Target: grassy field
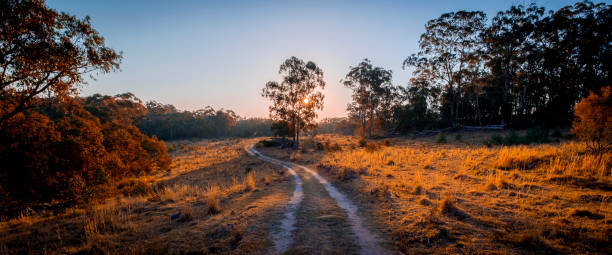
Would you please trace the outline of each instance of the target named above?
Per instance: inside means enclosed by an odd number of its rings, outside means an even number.
[[[279,169],[245,154],[243,146],[254,141],[233,139],[220,141],[176,142],[169,144],[174,163],[171,171],[124,181],[118,185],[123,187],[126,194],[101,203],[82,208],[73,208],[59,215],[46,215],[40,212],[0,222],[0,254],[62,254],[66,253],[123,254],[216,253],[249,253],[263,250],[270,246],[270,240],[266,234],[270,226],[264,223],[277,216],[289,195],[291,184],[288,178]]]
[[[319,135],[303,142],[304,148],[296,151],[270,147],[259,150],[278,159],[300,163],[316,170],[358,205],[360,215],[383,240],[388,249],[406,254],[427,253],[445,254],[466,253],[489,254],[560,253],[612,253],[612,154],[591,155],[583,144],[567,140],[535,145],[497,146],[488,147],[483,144],[493,133],[479,132],[466,132],[458,134],[447,134],[446,143],[435,137],[410,139],[400,138],[361,141],[357,136]],[[209,253],[266,253],[271,247],[270,233],[289,198],[294,185],[289,175],[279,167],[245,154],[244,146],[262,139],[229,139],[216,141],[182,141],[168,144],[173,160],[171,171],[124,181],[118,184],[125,193],[121,196],[81,208],[74,208],[58,215],[36,212],[0,222],[0,254],[40,254],[91,253],[126,254]],[[327,224],[329,217],[321,217],[321,224]],[[314,239],[304,237],[303,242]]]
[[[318,167],[319,172],[327,176],[363,206],[366,215],[383,227],[397,250],[407,253],[576,253],[612,253],[612,247],[612,154],[591,155],[584,144],[568,141],[536,145],[487,147],[482,145],[492,133],[462,133],[442,144],[435,138],[408,139],[400,138],[359,142],[357,138],[340,136],[324,136],[315,140],[327,151],[308,151],[290,156],[295,160]]]

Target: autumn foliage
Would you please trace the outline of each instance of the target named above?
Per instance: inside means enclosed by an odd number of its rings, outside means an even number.
[[[574,108],[574,113],[576,117],[573,123],[572,129],[572,133],[576,135],[579,139],[585,141],[591,149],[596,152],[603,152],[610,149],[612,146],[612,107],[611,86],[601,87],[601,93],[599,94],[592,92],[591,91],[588,97],[582,99]]]
[[[61,205],[73,204],[112,193],[114,187],[121,178],[142,174],[158,169],[169,168],[170,162],[164,143],[141,133],[133,123],[134,119],[146,113],[144,106],[132,94],[125,94],[112,97],[96,95],[84,99],[66,97],[61,100],[36,98],[35,103],[38,107],[17,114],[0,125],[0,172],[0,203],[5,214],[46,202]]]

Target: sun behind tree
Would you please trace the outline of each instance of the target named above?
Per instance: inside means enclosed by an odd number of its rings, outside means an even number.
[[[317,116],[316,111],[323,109],[323,102],[324,96],[320,91],[316,91],[317,88],[323,89],[325,85],[323,78],[323,71],[312,61],[305,62],[297,57],[293,56],[283,62],[278,72],[283,75],[283,81],[279,83],[275,81],[268,81],[262,91],[262,96],[270,99],[273,104],[269,107],[270,113],[270,117],[276,121],[283,121],[290,124],[289,130],[293,130],[292,134],[295,149],[299,147],[299,139],[300,131],[309,129],[315,127],[315,120]]]

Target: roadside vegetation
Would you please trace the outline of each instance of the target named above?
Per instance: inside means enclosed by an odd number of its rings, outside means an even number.
[[[265,253],[271,250],[270,232],[283,214],[295,184],[285,170],[248,155],[244,146],[257,143],[265,153],[279,160],[297,162],[317,170],[356,203],[366,227],[381,235],[385,248],[407,254],[507,253],[582,254],[612,254],[612,74],[612,5],[583,1],[550,12],[534,4],[512,6],[488,19],[484,11],[451,11],[428,21],[418,43],[419,50],[405,59],[402,65],[414,74],[407,85],[393,84],[393,73],[367,58],[350,67],[340,85],[352,90],[346,118],[316,119],[323,108],[325,83],[323,66],[291,55],[278,68],[281,80],[267,82],[260,95],[270,100],[270,118],[245,118],[228,109],[205,108],[187,112],[157,101],[143,102],[132,93],[82,96],[77,93],[89,75],[119,70],[122,58],[91,25],[90,17],[81,18],[48,8],[44,1],[9,0],[0,2],[0,240],[0,254],[110,254]],[[304,180],[303,197],[310,208],[296,207],[299,226],[307,230],[296,235],[310,247],[294,246],[292,251],[358,251],[358,245],[351,234],[343,211],[314,179]],[[314,211],[325,215],[311,219]]]
[[[367,140],[363,147],[360,140],[350,136],[326,135],[317,137],[315,143],[327,144],[321,149],[289,157],[297,162],[316,166],[320,172],[360,204],[366,215],[382,227],[382,232],[389,236],[396,248],[404,253],[456,253],[460,252],[487,253],[608,253],[612,226],[612,153],[593,154],[585,143],[573,141],[554,143],[487,147],[482,144],[491,134],[487,132],[461,132],[462,140],[439,144],[436,137],[410,139],[400,138],[388,139],[390,147],[380,140]],[[275,155],[280,158],[284,155],[280,153]]]
[[[180,141],[169,143],[176,148],[169,154],[174,161],[168,171],[160,171],[144,176],[124,179],[118,185],[121,193],[115,197],[100,203],[70,208],[60,213],[42,210],[29,212],[0,222],[0,254],[42,253],[167,254],[194,252],[202,253],[248,253],[267,250],[270,242],[267,234],[271,226],[267,224],[280,214],[291,188],[289,180],[282,171],[246,154],[243,147],[258,140],[243,140],[231,139],[216,141],[208,140],[196,142]]]

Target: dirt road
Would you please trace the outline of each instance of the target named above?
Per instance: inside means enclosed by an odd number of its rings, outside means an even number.
[[[293,163],[280,160],[264,155],[255,149],[254,145],[250,145],[245,148],[248,153],[265,161],[282,166],[294,177],[295,189],[288,203],[284,217],[280,222],[280,226],[272,234],[274,245],[274,252],[278,253],[335,254],[389,254],[391,253],[380,246],[376,237],[362,225],[362,220],[359,216],[357,207],[343,194],[316,172],[307,167]]]

